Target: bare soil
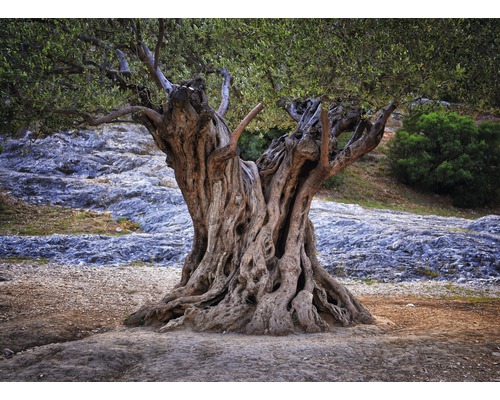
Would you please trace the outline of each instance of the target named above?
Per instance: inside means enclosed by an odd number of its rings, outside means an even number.
[[[157,300],[178,282],[180,270],[143,266],[109,267],[74,267],[26,262],[0,263],[0,350],[4,350],[4,356],[0,358],[0,381],[288,381],[386,381],[490,381],[500,381],[500,300],[497,288],[473,289],[455,285],[426,283],[373,285],[351,282],[346,283],[378,319],[378,324],[336,329],[334,333],[279,337],[181,331],[161,333],[149,328],[125,328],[121,321],[143,303]]]

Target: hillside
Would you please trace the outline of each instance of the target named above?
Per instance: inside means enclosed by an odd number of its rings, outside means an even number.
[[[351,204],[357,204],[368,208],[389,209],[427,215],[452,216],[473,219],[492,214],[500,214],[500,203],[495,206],[473,209],[458,208],[453,206],[449,197],[420,192],[408,186],[398,182],[391,174],[387,156],[388,144],[395,136],[394,130],[400,125],[393,122],[392,126],[388,128],[380,145],[374,150],[346,169],[326,183],[324,188],[317,197],[321,199]]]

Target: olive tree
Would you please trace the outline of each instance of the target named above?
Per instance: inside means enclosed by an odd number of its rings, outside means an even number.
[[[293,332],[326,332],[336,324],[345,325],[373,322],[374,318],[349,290],[327,273],[318,262],[314,229],[309,217],[310,204],[322,183],[376,147],[383,136],[385,124],[399,103],[409,96],[438,95],[444,86],[436,88],[435,81],[446,82],[445,89],[461,86],[466,56],[454,54],[449,63],[438,63],[444,41],[438,34],[451,27],[466,38],[469,29],[464,21],[340,20],[171,20],[2,20],[2,41],[1,78],[3,130],[13,131],[24,125],[41,132],[82,123],[91,126],[120,121],[144,124],[158,147],[166,154],[190,213],[194,229],[192,249],[184,261],[181,280],[175,288],[156,304],[147,304],[127,319],[127,324],[160,324],[163,330],[186,326],[198,331],[208,330],[281,335]],[[286,128],[291,132],[276,139],[255,162],[240,159],[237,144],[242,133],[267,126]],[[336,139],[342,134],[350,135],[344,146]],[[494,96],[481,92],[480,99],[486,103]],[[487,20],[483,30],[492,30],[493,24]],[[471,24],[481,32],[480,23]]]

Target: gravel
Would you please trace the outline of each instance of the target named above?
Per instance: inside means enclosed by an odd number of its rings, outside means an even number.
[[[148,300],[153,301],[159,300],[158,296],[164,294],[181,280],[181,268],[134,264],[114,266],[71,265],[47,262],[17,261],[15,262],[0,262],[0,273],[7,278],[2,282],[16,282],[33,281],[35,276],[40,286],[57,287],[63,287],[69,282],[80,279],[86,282],[85,295],[90,295],[89,291],[94,291],[93,296],[99,297],[99,291],[106,287],[129,288],[137,293],[147,290],[142,288],[158,288],[156,295],[152,294]],[[357,295],[375,296],[380,295],[414,295],[434,297],[451,297],[459,295],[463,296],[500,297],[500,286],[486,281],[477,280],[463,283],[442,281],[420,280],[415,280],[403,282],[384,282],[380,280],[349,278],[336,278]]]

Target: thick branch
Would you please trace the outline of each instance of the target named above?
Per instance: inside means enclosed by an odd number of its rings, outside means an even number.
[[[386,123],[390,116],[394,111],[397,107],[396,103],[396,99],[393,99],[390,104],[386,107],[375,123],[370,130],[379,131],[384,128]]]
[[[218,109],[217,113],[222,117],[224,117],[228,109],[229,105],[229,90],[230,82],[231,78],[229,73],[226,69],[222,69],[218,71],[223,77],[224,78],[221,91],[222,98],[221,103]]]
[[[232,152],[236,151],[237,143],[241,134],[248,125],[257,114],[262,111],[264,107],[263,107],[262,103],[259,103],[243,120],[237,127],[231,135],[229,145]]]
[[[148,46],[143,41],[140,23],[140,20],[129,19],[128,22],[132,30],[135,34],[137,42],[135,47],[140,60],[145,64],[150,75],[153,79],[159,89],[163,90],[166,96],[171,93],[174,88],[174,86],[164,75],[160,69]],[[160,37],[157,44],[157,51],[159,54],[159,46],[161,46]],[[161,32],[161,24],[160,26],[160,34]]]
[[[333,137],[337,137],[347,130],[354,126],[360,119],[363,112],[362,109],[355,107],[351,108],[346,114],[344,107],[342,105],[338,105],[338,106],[329,111],[329,119],[334,122],[332,123],[331,136]]]
[[[363,133],[367,127],[367,122],[369,122],[365,120],[361,120],[356,127],[351,137],[345,147],[348,147],[353,143],[360,139]]]
[[[330,177],[352,163],[376,147],[382,138],[385,125],[392,112],[397,108],[395,101],[394,99],[384,110],[375,123],[376,124],[371,125],[368,123],[358,125],[353,135],[348,143],[340,153],[335,158],[330,164]],[[362,132],[368,127],[368,131],[364,134]]]
[[[147,107],[139,106],[129,106],[112,112],[104,116],[97,118],[92,117],[89,113],[82,112],[71,110],[53,110],[47,109],[46,112],[50,112],[59,114],[70,115],[77,115],[83,118],[88,125],[95,126],[106,123],[113,122],[117,122],[119,117],[135,113],[141,113],[149,117],[155,124],[160,125],[162,122],[162,118],[160,114],[153,110]]]

